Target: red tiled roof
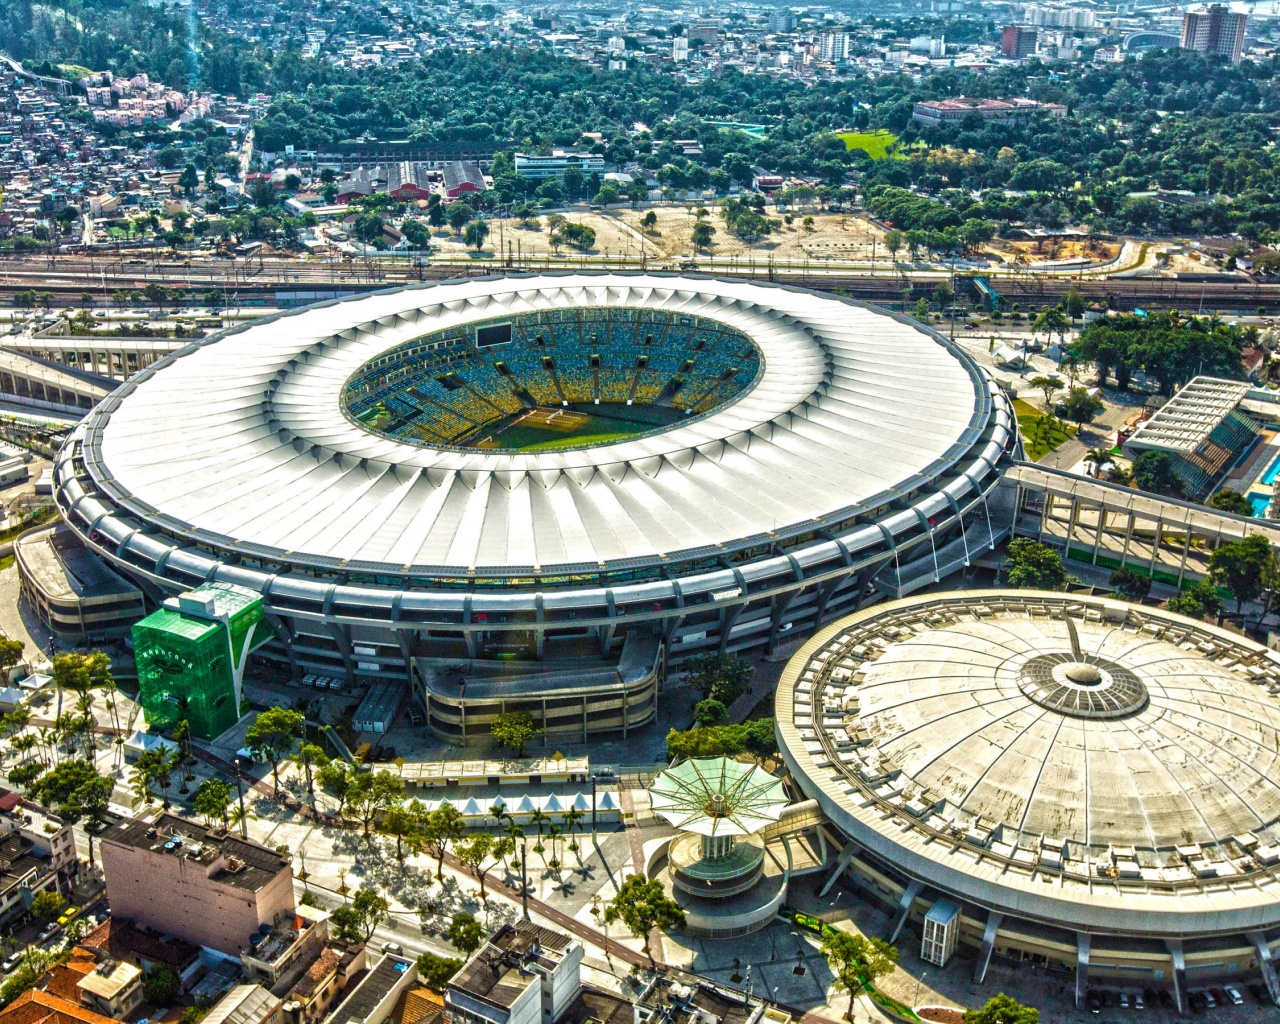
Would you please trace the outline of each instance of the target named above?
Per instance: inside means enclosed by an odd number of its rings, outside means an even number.
[[[0,1012],[0,1024],[117,1024],[113,1020],[61,997],[38,990],[29,990]]]
[[[181,971],[199,956],[199,948],[192,943],[173,937],[163,937],[138,928],[131,920],[109,917],[80,941],[81,945],[90,950],[101,952],[121,960],[126,960],[135,955],[140,959],[165,964]]]

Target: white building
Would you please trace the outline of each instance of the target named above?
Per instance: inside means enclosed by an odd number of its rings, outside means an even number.
[[[528,179],[539,180],[555,177],[560,177],[571,168],[578,168],[585,176],[594,172],[602,173],[604,169],[604,159],[602,155],[573,149],[553,149],[550,155],[525,154],[516,152],[514,160],[516,173]]]
[[[540,1024],[557,1021],[581,990],[580,969],[584,951],[581,943],[565,934],[524,921],[501,927],[451,980],[445,994],[445,1015],[450,1024]]]
[[[673,39],[672,48],[672,60],[679,62],[683,62],[688,60],[689,48],[689,41],[687,37],[683,36],[678,36]]]
[[[832,31],[823,33],[818,42],[817,51],[817,58],[822,61],[837,62],[846,60],[848,55],[848,34],[843,31]]]

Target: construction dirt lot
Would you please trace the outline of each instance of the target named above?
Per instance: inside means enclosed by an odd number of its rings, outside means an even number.
[[[747,244],[727,231],[717,208],[709,206],[705,220],[716,230],[706,253],[717,257],[798,260],[809,259],[871,260],[873,238],[876,258],[888,258],[881,228],[850,213],[823,213],[818,210],[791,209],[792,224],[783,223],[775,233]],[[648,210],[583,211],[565,214],[567,220],[591,227],[596,233],[592,254],[669,259],[696,258],[691,240],[697,207],[657,207],[652,208],[658,223],[649,231],[641,223]],[[544,215],[534,228],[513,219],[489,219],[490,233],[482,252],[491,255],[554,256]],[[445,254],[462,255],[468,251],[460,236],[447,231],[434,232],[431,245]],[[563,245],[559,254],[569,261],[576,251]],[[802,224],[806,216],[814,217],[810,229]]]

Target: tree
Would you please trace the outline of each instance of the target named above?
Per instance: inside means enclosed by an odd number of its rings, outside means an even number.
[[[711,698],[707,698],[697,703],[694,708],[694,721],[701,726],[718,726],[727,722],[729,717],[729,711],[722,702]]]
[[[884,242],[885,246],[889,251],[892,259],[896,264],[898,252],[902,249],[904,240],[902,232],[896,229],[892,229],[884,234]]]
[[[402,804],[396,803],[386,809],[380,824],[380,830],[385,834],[394,836],[396,840],[396,853],[397,861],[403,866],[405,858],[403,844],[405,839],[413,836],[419,826],[419,822],[412,811]]]
[[[1210,615],[1216,615],[1221,608],[1221,601],[1217,589],[1209,579],[1198,581],[1185,589],[1180,595],[1169,600],[1166,606],[1169,611],[1196,619],[1202,619]]]
[[[454,843],[454,855],[473,875],[479,883],[481,900],[488,900],[485,888],[485,864],[493,855],[494,837],[488,833],[478,832]]]
[[[472,914],[464,911],[454,915],[447,931],[447,936],[451,944],[466,956],[473,954],[483,943],[485,939],[484,929]]]
[[[1033,322],[1033,330],[1051,336],[1058,335],[1060,347],[1071,324],[1067,317],[1059,307],[1046,307],[1037,316]]]
[[[442,864],[450,843],[461,838],[465,833],[465,823],[459,811],[452,804],[444,803],[425,817],[421,831],[424,842],[438,860],[437,879],[443,881]]]
[[[898,950],[884,940],[838,930],[825,932],[821,947],[833,972],[835,987],[849,993],[849,1008],[846,1018],[852,1020],[854,1002],[858,994],[874,984],[876,980],[891,973],[898,961]]]
[[[657,213],[650,209],[641,220],[641,225],[645,232],[649,234],[653,234],[658,223]]]
[[[233,799],[231,788],[224,780],[212,778],[202,782],[195,790],[192,806],[194,811],[209,821],[219,821],[225,831],[228,826],[228,812]]]
[[[21,661],[25,645],[22,641],[11,639],[4,634],[0,634],[0,670],[7,670]]]
[[[272,707],[260,713],[246,732],[246,744],[255,755],[268,761],[272,766],[274,794],[279,794],[278,770],[280,763],[291,751],[302,729],[304,718],[301,712],[279,707]]]
[[[40,802],[56,807],[59,813],[68,824],[74,824],[84,819],[90,866],[94,864],[93,837],[97,827],[105,821],[114,787],[113,781],[99,774],[93,765],[78,759],[65,762],[41,778],[34,788]]]
[[[1103,410],[1104,403],[1099,397],[1090,394],[1088,389],[1084,387],[1071,387],[1061,401],[1063,415],[1080,426],[1091,420]]]
[[[639,874],[632,874],[626,878],[614,897],[607,905],[604,916],[606,924],[621,920],[632,936],[643,941],[652,966],[654,962],[648,939],[655,926],[665,929],[685,925],[685,914],[680,905],[666,895],[661,882],[649,879]]]
[[[467,203],[457,202],[450,207],[447,214],[447,221],[455,234],[461,234],[464,228],[474,215],[470,207]]]
[[[991,998],[979,1009],[966,1010],[963,1017],[964,1024],[1039,1024],[1039,1011],[1032,1007],[1022,1005],[1010,996],[1001,993]]]
[[[366,840],[370,837],[372,825],[379,813],[389,808],[399,801],[403,793],[403,787],[398,777],[387,771],[372,772],[358,772],[356,783],[351,789],[348,795],[349,806],[361,822]]]
[[[171,1006],[181,990],[181,977],[173,968],[163,965],[154,968],[147,975],[143,985],[144,997],[151,1006],[158,1008],[165,1008]]]
[[[521,711],[502,713],[494,717],[490,727],[491,734],[495,742],[514,753],[518,757],[524,757],[526,744],[540,732],[529,713]]]
[[[66,905],[64,897],[58,892],[54,890],[44,890],[39,892],[33,897],[30,909],[31,915],[38,921],[46,923],[60,915]]]
[[[714,654],[702,654],[689,659],[685,664],[690,686],[699,697],[718,700],[728,708],[745,690],[753,672],[751,664],[739,657]]]
[[[1172,497],[1179,497],[1183,491],[1181,481],[1174,470],[1172,460],[1166,452],[1149,450],[1140,452],[1133,462],[1133,476],[1137,486],[1143,490]]]
[[[1126,566],[1122,566],[1113,571],[1109,578],[1109,585],[1115,590],[1130,601],[1140,602],[1146,599],[1150,592],[1152,585],[1152,579],[1147,575],[1133,568]]]
[[[432,228],[439,229],[446,223],[446,214],[444,206],[438,203],[429,206],[427,210],[427,219],[428,223]]]
[[[1078,289],[1073,285],[1065,294],[1061,300],[1060,307],[1070,320],[1073,325],[1086,312],[1086,303]]]
[[[1214,508],[1229,513],[1245,516],[1252,516],[1252,507],[1248,499],[1240,492],[1228,489],[1221,489],[1213,495],[1208,504]]]
[[[1228,591],[1236,601],[1236,614],[1241,615],[1243,603],[1253,601],[1260,597],[1264,588],[1264,575],[1267,571],[1271,553],[1270,544],[1264,536],[1252,535],[1239,540],[1222,543],[1211,555],[1209,561],[1209,577],[1215,585]]]
[[[692,243],[695,251],[700,251],[709,247],[711,243],[712,238],[715,233],[715,228],[709,224],[700,221],[694,225],[692,232]]]
[[[314,787],[314,774],[330,763],[330,759],[321,746],[303,741],[297,751],[289,759],[303,770],[310,800],[314,810],[316,801]]]
[[[416,963],[419,978],[426,987],[437,993],[443,993],[449,981],[464,965],[464,960],[441,956],[428,951],[419,956]]]
[[[363,887],[354,894],[350,906],[357,916],[362,934],[362,941],[367,943],[375,930],[387,920],[391,906],[389,901],[372,888]]]
[[[1044,396],[1044,406],[1046,415],[1053,416],[1053,395],[1065,387],[1062,381],[1057,378],[1040,375],[1029,380],[1030,386],[1041,391]]]
[[[487,239],[490,230],[487,221],[480,219],[471,221],[465,225],[464,234],[464,240],[467,245],[479,252]]]
[[[357,784],[358,777],[364,774],[355,769],[343,760],[333,760],[316,771],[316,777],[323,792],[337,800],[338,804],[334,813],[341,817],[352,790]]]
[[[1048,590],[1064,590],[1069,579],[1058,551],[1029,538],[1015,538],[1009,542],[1007,557],[1002,570],[1008,585],[1012,587]]]

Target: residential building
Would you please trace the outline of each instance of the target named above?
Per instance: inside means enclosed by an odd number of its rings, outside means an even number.
[[[113,1019],[65,998],[34,988],[23,993],[0,1012],[0,1024],[117,1024]]]
[[[262,926],[250,938],[249,945],[240,951],[240,959],[250,980],[271,987],[304,971],[320,954],[328,940],[330,912],[305,905],[301,905],[281,915],[269,928]]]
[[[308,966],[305,972],[288,993],[290,1019],[310,1021],[322,1019],[337,1000],[342,997],[351,978],[366,968],[366,956],[364,944],[335,944],[325,948]]]
[[[776,10],[769,13],[768,21],[768,31],[772,33],[784,34],[793,32],[795,28],[795,14],[789,10]]]
[[[682,35],[674,38],[672,42],[672,60],[678,62],[683,62],[688,60],[689,54],[689,42],[688,37]]]
[[[714,46],[718,44],[721,24],[717,19],[705,18],[698,18],[691,21],[686,28],[686,33],[690,41],[698,41],[707,46]]]
[[[112,912],[148,927],[233,956],[239,956],[247,938],[265,926],[269,929],[295,909],[290,859],[263,845],[165,813],[152,820],[142,817],[118,823],[102,835],[99,848]]]
[[[211,1024],[283,1024],[282,1000],[257,984],[243,984],[235,986],[213,1005],[203,1020]]]
[[[1231,11],[1228,7],[1220,4],[1212,4],[1207,7],[1189,11],[1184,14],[1180,47],[1186,50],[1215,53],[1224,57],[1234,64],[1241,60],[1248,15]]]
[[[12,792],[0,796],[0,837],[16,833],[31,843],[32,852],[37,856],[47,858],[51,868],[58,873],[64,882],[76,874],[77,858],[72,826],[43,807]]]
[[[1037,40],[1037,29],[1033,26],[1007,26],[1002,32],[1000,48],[1003,55],[1012,59],[1022,59],[1035,55]]]
[[[829,62],[841,62],[847,60],[849,40],[847,33],[841,30],[824,32],[819,40],[816,55],[819,60]]]
[[[557,148],[547,155],[516,153],[514,158],[515,172],[528,179],[539,180],[555,177],[560,177],[571,168],[579,169],[584,176],[594,173],[604,173],[604,159],[602,155],[575,149]]]
[[[81,1004],[117,1020],[128,1020],[143,1003],[143,975],[140,969],[126,961],[106,959],[96,965],[77,982]]]
[[[583,950],[581,943],[565,934],[523,921],[501,927],[451,980],[445,994],[445,1015],[450,1024],[540,1024],[557,1021],[581,990],[580,972]]]
[[[416,985],[418,978],[415,961],[386,953],[351,990],[327,1019],[327,1024],[349,1024],[354,1021],[360,1024],[385,1024],[402,1003],[402,996]]]
[[[202,966],[199,947],[190,942],[137,927],[131,920],[112,915],[79,941],[81,946],[101,959],[106,958],[128,962],[146,973],[160,967],[166,967],[176,971],[185,988],[200,971]]]

